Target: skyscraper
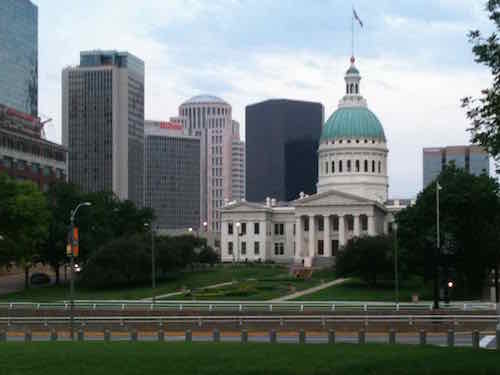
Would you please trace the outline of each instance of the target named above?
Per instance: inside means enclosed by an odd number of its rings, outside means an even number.
[[[477,146],[449,146],[440,148],[423,148],[423,189],[437,178],[441,172],[444,166],[450,163],[454,163],[456,167],[465,169],[469,173],[477,175],[484,173],[489,174],[489,156],[487,152],[484,148]]]
[[[38,9],[30,0],[1,0],[0,5],[0,103],[26,114],[36,117],[38,113]]]
[[[128,52],[106,51],[90,51],[80,53],[80,66],[63,69],[62,77],[62,134],[63,144],[68,147],[68,171],[69,181],[75,183],[85,192],[112,191],[121,199],[129,199],[139,206],[143,206],[144,145],[144,62]]]
[[[236,121],[233,120],[232,123],[233,132],[232,147],[232,200],[240,200],[245,199],[245,143],[241,140],[240,135],[240,124]]]
[[[312,194],[316,192],[316,184],[318,180],[318,164],[317,152],[324,116],[324,107],[319,103],[280,99],[274,99],[246,106],[246,196],[247,200],[256,202],[263,201],[269,196],[280,201],[289,201],[297,198],[300,193]]]
[[[200,162],[201,168],[200,176],[201,194],[200,229],[203,222],[208,222],[208,231],[220,232],[220,218],[219,209],[223,207],[225,200],[229,201],[233,199],[232,180],[232,159],[233,137],[232,109],[230,104],[217,97],[209,95],[198,95],[181,104],[178,119],[189,134],[200,138],[201,150]]]
[[[155,223],[160,229],[177,229],[198,228],[200,220],[200,138],[192,136],[185,135],[181,124],[171,122],[145,121],[145,206],[153,208],[156,216]]]

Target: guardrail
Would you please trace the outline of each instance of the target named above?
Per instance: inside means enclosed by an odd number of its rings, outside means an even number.
[[[375,302],[348,302],[344,301],[326,302],[313,302],[291,301],[278,302],[260,301],[155,301],[119,300],[77,300],[74,305],[76,309],[85,310],[119,310],[123,311],[132,310],[166,311],[233,312],[296,312],[351,311],[371,312],[376,311],[422,311],[434,311],[432,302],[410,303]],[[0,303],[0,309],[15,310],[68,310],[70,306],[70,301],[63,301],[53,303],[19,302]],[[440,311],[466,311],[470,312],[477,311],[496,311],[497,307],[495,303],[466,303],[452,303],[440,305]]]

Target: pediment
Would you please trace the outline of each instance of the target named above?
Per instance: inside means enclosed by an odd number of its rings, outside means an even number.
[[[266,211],[270,210],[269,208],[262,204],[251,202],[243,201],[239,201],[237,202],[231,203],[225,206],[221,209],[221,211],[226,212],[245,212]]]
[[[305,198],[295,200],[292,204],[296,207],[321,206],[333,206],[338,205],[342,206],[347,205],[377,205],[378,203],[369,199],[352,194],[342,192],[335,190],[330,190],[325,192],[317,194],[312,195]]]

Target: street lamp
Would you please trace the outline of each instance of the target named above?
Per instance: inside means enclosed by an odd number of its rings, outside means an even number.
[[[71,244],[70,259],[70,319],[71,335],[71,339],[74,340],[74,284],[75,274],[74,253],[74,249],[73,247],[74,243]],[[77,239],[74,238],[74,221],[80,207],[90,206],[93,204],[90,202],[82,202],[77,205],[75,209],[70,212],[70,219],[71,231],[70,238],[72,242]]]
[[[434,259],[434,303],[433,305],[434,309],[439,309],[439,279],[438,262],[441,258],[440,241],[440,208],[439,199],[440,193],[439,193],[442,188],[439,183],[439,181],[436,181],[436,247]]]
[[[155,254],[154,239],[154,230],[153,225],[152,223],[150,228],[151,234],[151,264],[152,284],[152,302],[154,305],[155,301],[156,278]],[[149,223],[144,223],[144,227],[147,228],[150,226]]]
[[[399,286],[398,265],[398,226],[397,222],[393,222],[394,238],[394,254],[395,252],[394,260],[394,264],[395,284],[395,297],[396,303],[399,303]]]
[[[239,262],[239,244],[240,230],[241,224],[242,223],[238,222],[236,224],[237,243],[237,247],[236,262]]]

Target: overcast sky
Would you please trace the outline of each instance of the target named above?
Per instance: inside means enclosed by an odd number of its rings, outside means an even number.
[[[324,106],[326,119],[335,110],[344,90],[343,76],[348,67],[351,50],[351,2],[342,0],[105,0],[33,0],[39,9],[39,113],[55,119],[46,130],[50,140],[61,141],[61,71],[67,65],[78,65],[80,50],[113,49],[129,51],[144,60],[146,65],[146,119],[166,119],[176,115],[180,104],[192,96],[204,93],[220,96],[232,105],[234,119],[244,125],[245,105],[272,98],[286,98],[321,102]],[[422,188],[422,147],[468,143],[467,122],[459,103],[462,97],[477,94],[490,83],[489,71],[474,63],[466,33],[471,29],[492,30],[481,0],[357,0],[354,5],[364,24],[364,29],[357,28],[355,40],[357,65],[363,77],[361,91],[384,126],[389,148],[390,197],[413,197]]]

